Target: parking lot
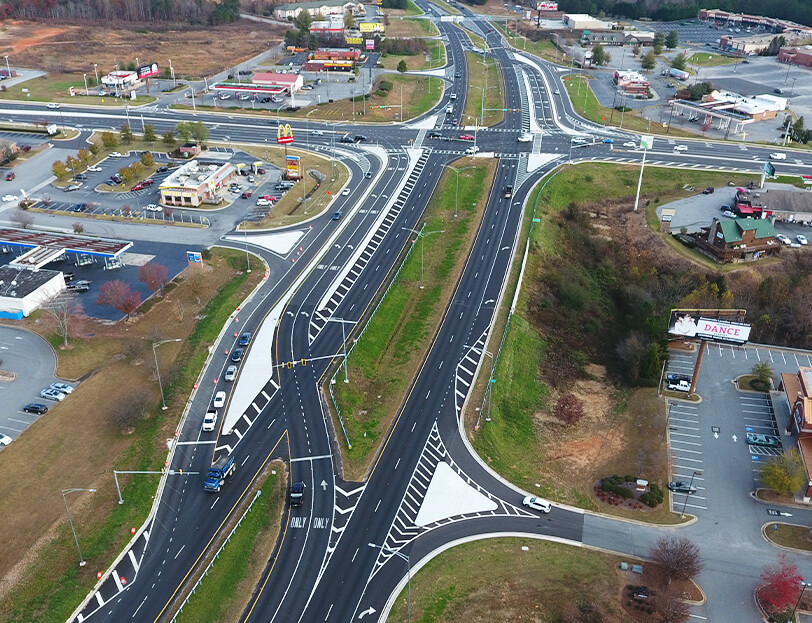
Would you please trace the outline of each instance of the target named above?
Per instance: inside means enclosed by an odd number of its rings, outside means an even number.
[[[812,353],[752,345],[742,347],[709,343],[699,374],[696,391],[701,400],[697,402],[668,398],[668,434],[671,460],[672,480],[690,484],[693,477],[694,493],[671,493],[673,512],[713,517],[720,525],[724,525],[726,517],[743,514],[752,516],[755,521],[762,521],[764,509],[748,504],[748,494],[760,486],[760,473],[765,461],[794,445],[794,439],[784,435],[790,413],[783,392],[761,393],[737,390],[733,381],[736,377],[750,373],[754,364],[764,361],[771,363],[775,387],[782,372],[796,373],[799,366],[812,366]],[[692,374],[697,353],[672,349],[666,373]],[[759,436],[748,439],[748,434]]]

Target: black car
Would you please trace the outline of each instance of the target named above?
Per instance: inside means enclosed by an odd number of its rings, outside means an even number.
[[[442,134],[437,132],[432,132],[430,133],[429,134],[429,139],[438,139],[442,138]]]
[[[236,363],[237,362],[241,361],[242,358],[245,352],[245,348],[236,348],[232,353],[231,357],[231,361]]]
[[[89,209],[87,203],[78,203],[71,208],[71,211],[76,212],[85,212]]]
[[[372,172],[370,171],[365,174],[365,178],[368,179],[372,178]]]
[[[159,173],[167,172],[169,169],[170,168],[166,165],[163,165],[159,167],[156,172]]]
[[[305,483],[300,481],[292,483],[290,487],[290,505],[294,507],[301,507],[304,502],[304,497]]]
[[[72,178],[76,181],[87,181],[88,178],[86,174],[81,173],[76,175]]]
[[[48,411],[48,407],[41,403],[27,403],[23,408],[23,412],[41,415]]]
[[[702,191],[702,194],[708,195],[709,194],[713,194],[715,189],[713,188],[715,187],[707,187],[706,189]]]
[[[365,141],[368,139],[363,135],[355,135],[354,137],[354,141],[356,142],[360,142]]]
[[[668,489],[674,492],[684,493],[689,494],[693,494],[697,491],[696,487],[692,485],[688,482],[680,481],[673,481],[668,484]]]
[[[65,282],[69,282],[73,281],[75,277],[73,272],[63,272],[63,275]]]
[[[261,103],[270,103],[271,101],[271,97],[267,97],[267,96],[260,99]]]
[[[351,136],[349,135],[345,135],[341,137],[340,142],[343,143],[353,143],[355,142]]]
[[[247,346],[249,343],[251,339],[251,334],[250,332],[246,332],[241,335],[241,336],[239,340],[239,346]]]
[[[691,375],[670,373],[666,375],[666,381],[673,382],[677,383],[683,380],[689,382],[693,379]]]

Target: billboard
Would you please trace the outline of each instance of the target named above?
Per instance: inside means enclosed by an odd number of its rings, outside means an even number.
[[[287,172],[287,179],[298,179],[301,177],[300,170],[300,157],[288,155],[286,158]]]
[[[375,48],[375,40],[373,39],[367,39],[366,41],[365,39],[365,44],[366,50],[374,50]]]
[[[372,22],[362,22],[358,24],[360,32],[364,33],[377,32],[383,33],[385,29],[384,25],[380,23]]]
[[[294,141],[294,137],[292,129],[289,124],[280,124],[278,128],[277,137],[277,142],[279,145],[293,143]]]
[[[672,310],[669,324],[668,333],[674,335],[709,340],[743,344],[749,340],[751,326],[748,324],[712,318],[707,318],[692,312],[696,312],[700,310]]]
[[[558,11],[558,2],[546,1],[537,2],[537,11]]]
[[[345,42],[349,45],[362,45],[364,41],[362,37],[356,37],[346,36],[345,38]]]
[[[138,79],[143,79],[159,75],[159,68],[156,62],[151,64],[142,66],[138,68],[137,73]]]

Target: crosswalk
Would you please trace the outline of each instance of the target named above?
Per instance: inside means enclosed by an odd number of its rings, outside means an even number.
[[[415,186],[424,168],[429,155],[429,150],[425,150],[417,162],[396,200],[361,253],[325,305],[314,311],[311,317],[308,335],[310,344],[312,344],[359,277],[395,221]]]

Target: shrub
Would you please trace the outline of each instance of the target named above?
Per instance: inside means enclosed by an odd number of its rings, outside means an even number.
[[[382,80],[379,85],[379,90],[384,91],[391,91],[393,88],[393,83],[391,82]]]

